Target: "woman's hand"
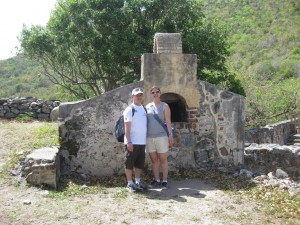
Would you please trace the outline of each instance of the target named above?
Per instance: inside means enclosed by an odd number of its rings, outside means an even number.
[[[173,146],[173,139],[172,135],[169,135],[168,140],[168,142],[170,147]]]

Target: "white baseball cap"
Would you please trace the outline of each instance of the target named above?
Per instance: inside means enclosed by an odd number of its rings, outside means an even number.
[[[132,91],[132,95],[144,94],[143,93],[143,89],[138,87],[139,88],[134,88]]]

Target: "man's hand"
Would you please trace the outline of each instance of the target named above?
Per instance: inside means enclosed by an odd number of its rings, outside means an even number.
[[[128,143],[127,146],[127,150],[130,152],[134,151],[133,150],[133,144],[132,143]]]

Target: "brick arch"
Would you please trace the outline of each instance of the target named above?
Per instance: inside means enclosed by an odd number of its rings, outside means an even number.
[[[177,94],[173,93],[165,93],[161,95],[161,101],[166,102],[169,106],[171,110],[171,122],[187,122],[187,105],[185,99],[181,96]]]

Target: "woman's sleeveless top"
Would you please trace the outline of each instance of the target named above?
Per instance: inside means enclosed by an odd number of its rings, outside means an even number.
[[[162,126],[154,117],[154,113],[156,113],[162,122],[165,122],[164,109],[164,102],[161,102],[158,108],[156,108],[153,102],[146,105],[147,112],[147,137],[149,138],[153,138],[158,137],[167,136],[167,134],[165,130]]]

